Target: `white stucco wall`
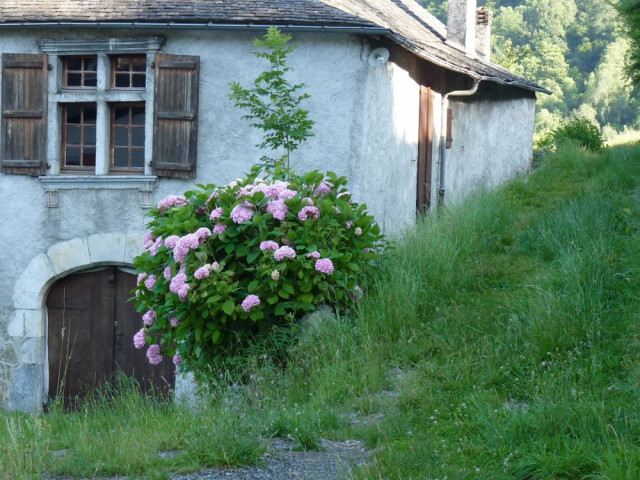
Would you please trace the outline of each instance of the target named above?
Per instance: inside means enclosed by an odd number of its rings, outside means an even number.
[[[515,98],[504,100],[474,96],[463,99],[450,99],[450,107],[454,111],[452,147],[447,151],[445,179],[445,202],[457,201],[471,194],[481,186],[491,187],[528,170],[531,160],[534,124],[535,98]]]

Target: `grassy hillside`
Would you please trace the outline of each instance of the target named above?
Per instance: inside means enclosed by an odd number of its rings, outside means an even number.
[[[196,411],[140,396],[130,385],[118,394],[104,392],[79,412],[66,415],[57,410],[41,416],[4,415],[0,420],[0,478],[32,478],[43,472],[88,476],[99,474],[135,475],[145,471],[152,478],[168,478],[168,472],[185,471],[208,465],[236,465],[258,461],[273,436],[291,436],[301,448],[316,449],[320,438],[360,438],[375,452],[370,465],[356,473],[356,478],[409,479],[545,479],[568,478],[638,479],[640,470],[640,147],[620,146],[598,155],[565,146],[533,173],[496,191],[483,193],[461,205],[427,216],[388,253],[354,313],[310,323],[302,332],[286,366],[276,366],[259,353],[248,362],[246,384],[231,386],[223,373],[209,400]],[[171,459],[158,458],[158,451],[180,451]]]

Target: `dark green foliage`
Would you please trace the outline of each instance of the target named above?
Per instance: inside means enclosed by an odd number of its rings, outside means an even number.
[[[478,0],[478,6],[485,6],[493,11],[492,54],[493,61],[512,71],[535,81],[551,91],[552,95],[538,94],[536,132],[540,136],[560,126],[561,122],[576,113],[597,121],[602,127],[609,126],[617,131],[638,126],[638,93],[629,87],[624,77],[623,66],[627,44],[620,41],[622,22],[610,0]],[[621,0],[617,7],[626,22],[631,43],[632,61],[629,70],[637,82],[640,78],[640,0]],[[447,1],[418,0],[428,11],[446,24]]]
[[[600,152],[604,147],[604,142],[599,127],[585,117],[576,116],[565,122],[563,126],[553,131],[551,135],[556,145],[567,141],[572,142],[593,152]]]
[[[631,42],[630,62],[628,66],[628,73],[636,84],[640,83],[640,0],[621,0],[617,3],[616,7],[622,18],[626,27],[626,32]]]

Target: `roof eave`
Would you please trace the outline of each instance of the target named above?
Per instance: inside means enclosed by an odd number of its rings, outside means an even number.
[[[442,59],[415,45],[403,36],[390,30],[386,35],[391,39],[416,55],[428,61],[446,69],[467,75],[474,79],[485,81],[489,81],[503,85],[512,86],[536,92],[550,94],[553,93],[540,85],[524,83],[517,80],[509,81],[498,77],[482,75],[472,70],[464,68]]]
[[[276,27],[282,30],[291,31],[334,31],[346,33],[355,33],[367,35],[388,35],[389,29],[377,26],[355,25],[277,23],[229,22],[194,22],[158,21],[151,22],[131,21],[61,21],[44,21],[0,22],[0,28],[14,28],[18,27],[35,28],[51,27],[82,28],[117,29],[121,28],[148,29],[166,28],[175,29],[210,30],[246,30],[255,31],[265,30],[271,27]]]

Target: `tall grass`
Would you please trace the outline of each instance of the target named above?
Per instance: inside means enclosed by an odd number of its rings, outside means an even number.
[[[414,479],[556,479],[561,478],[640,479],[640,147],[616,147],[598,155],[563,145],[533,173],[462,203],[427,215],[389,251],[353,311],[341,314],[325,312],[302,328],[286,365],[274,365],[259,352],[246,360],[245,384],[237,385],[224,376],[214,383],[198,409],[190,410],[161,399],[142,396],[130,382],[99,392],[78,411],[66,415],[60,410],[37,416],[5,415],[0,422],[0,478],[36,478],[43,472],[76,476],[145,474],[152,478],[167,478],[170,472],[186,471],[212,465],[229,466],[258,462],[272,436],[289,436],[301,450],[319,448],[321,437],[360,438],[375,452],[369,465],[353,472],[355,478]]]

